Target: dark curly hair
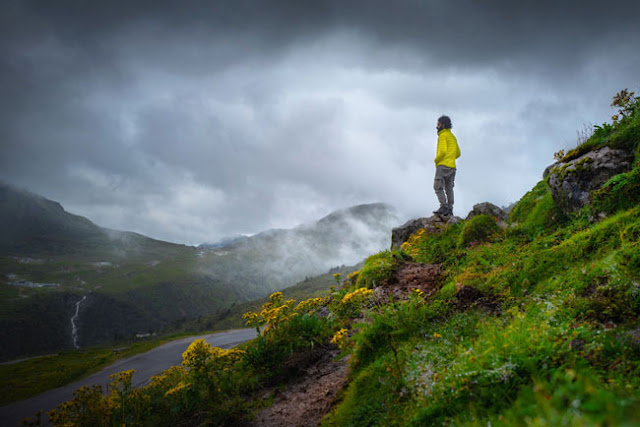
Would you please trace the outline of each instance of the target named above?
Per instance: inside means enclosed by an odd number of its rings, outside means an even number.
[[[438,117],[438,122],[442,123],[443,127],[444,128],[449,129],[453,128],[452,127],[451,119],[448,116],[444,115],[439,118]]]

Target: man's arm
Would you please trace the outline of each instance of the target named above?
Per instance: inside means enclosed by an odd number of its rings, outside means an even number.
[[[455,152],[455,157],[456,159],[460,157],[461,156],[461,152],[459,146],[457,142],[457,137],[456,139],[454,135],[453,142],[454,140]]]
[[[437,144],[436,156],[434,160],[434,161],[436,165],[441,161],[443,160],[446,154],[446,142],[443,135],[439,135],[438,137]]]

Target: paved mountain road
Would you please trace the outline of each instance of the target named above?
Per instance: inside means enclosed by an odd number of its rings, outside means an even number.
[[[137,387],[147,384],[151,377],[174,365],[179,365],[182,361],[182,354],[193,340],[203,338],[211,345],[222,348],[230,348],[256,337],[256,329],[240,329],[199,336],[194,336],[173,341],[157,347],[145,353],[117,361],[102,370],[83,379],[62,387],[45,392],[37,396],[7,405],[0,408],[0,427],[12,427],[19,426],[22,419],[34,416],[37,411],[41,410],[45,412],[53,409],[58,405],[73,398],[73,391],[85,385],[100,385],[106,393],[110,375],[127,370],[136,370],[132,379],[132,384]]]

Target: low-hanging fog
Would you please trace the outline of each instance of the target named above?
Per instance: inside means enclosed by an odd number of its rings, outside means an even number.
[[[371,204],[358,206],[335,212],[319,221],[288,229],[270,230],[219,248],[209,248],[208,256],[199,263],[199,272],[216,278],[232,285],[240,281],[260,283],[271,290],[293,285],[307,277],[325,273],[332,268],[340,266],[354,266],[364,260],[367,256],[389,248],[391,241],[391,230],[400,220],[392,207],[381,204]]]

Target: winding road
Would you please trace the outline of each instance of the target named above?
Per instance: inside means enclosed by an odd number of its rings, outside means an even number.
[[[73,391],[85,385],[101,385],[106,392],[110,375],[126,370],[135,370],[132,380],[133,386],[139,387],[147,384],[152,376],[157,374],[172,366],[182,364],[182,354],[193,340],[203,338],[211,345],[222,348],[231,348],[256,337],[256,329],[238,329],[229,331],[199,336],[194,336],[173,341],[157,347],[145,353],[117,361],[102,370],[83,379],[59,388],[53,389],[31,398],[4,406],[0,408],[0,427],[12,427],[19,426],[22,419],[32,417],[40,410],[44,412],[51,410],[61,403],[73,399]]]

